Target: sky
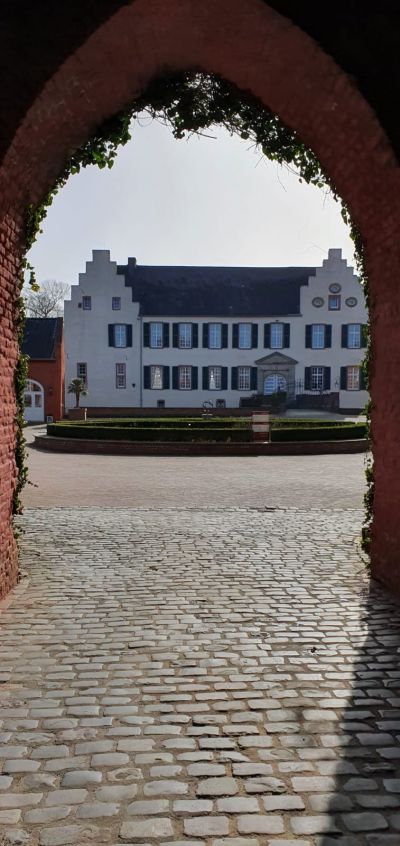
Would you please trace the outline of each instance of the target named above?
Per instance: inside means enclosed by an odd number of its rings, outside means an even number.
[[[134,127],[132,139],[119,153],[113,168],[102,170],[92,166],[73,176],[55,198],[43,226],[43,232],[27,256],[35,268],[38,281],[53,279],[75,285],[94,249],[110,249],[112,259],[123,265],[129,256],[136,256],[138,264],[173,265],[268,266],[320,265],[330,247],[342,248],[343,256],[353,265],[353,246],[340,214],[340,206],[322,190],[299,182],[298,176],[260,156],[248,143],[220,128],[208,130],[210,137],[192,137],[186,140],[175,140],[167,127],[145,119]]]

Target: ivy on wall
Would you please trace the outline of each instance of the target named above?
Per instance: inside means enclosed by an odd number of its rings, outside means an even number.
[[[355,248],[357,272],[368,302],[368,290],[364,267],[362,244],[360,234],[351,219],[349,211],[339,196],[330,178],[324,173],[316,156],[301,140],[295,131],[284,125],[279,118],[250,93],[241,91],[220,77],[194,71],[187,71],[155,79],[133,105],[104,122],[84,145],[74,152],[64,167],[54,187],[37,207],[30,206],[27,210],[24,245],[25,253],[30,249],[41,230],[41,226],[54,197],[65,184],[71,174],[75,174],[88,165],[96,165],[101,168],[112,167],[119,148],[131,139],[130,129],[143,111],[170,127],[175,138],[182,139],[189,134],[202,134],[212,126],[221,125],[230,133],[249,141],[267,158],[294,169],[299,174],[299,180],[329,190],[336,199],[341,202],[343,219],[349,227]],[[20,510],[19,494],[27,478],[22,431],[24,368],[21,358],[17,366],[15,379],[18,404],[18,421],[19,431],[16,456],[18,471],[14,508]],[[373,499],[373,478],[371,460],[366,459],[367,493],[365,497],[365,520],[362,536],[363,548],[368,551]],[[34,270],[24,258],[23,269],[30,272],[30,283],[35,286]],[[367,387],[370,351],[369,346],[364,365]],[[18,313],[22,315],[22,304],[19,300]],[[19,331],[23,325],[21,316]]]

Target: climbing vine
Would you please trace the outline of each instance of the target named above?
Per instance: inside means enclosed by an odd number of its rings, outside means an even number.
[[[351,219],[349,211],[338,195],[333,183],[323,171],[317,157],[301,140],[295,131],[284,125],[279,118],[250,93],[241,91],[220,77],[194,71],[187,71],[155,79],[133,105],[104,122],[84,145],[74,152],[65,165],[55,185],[38,206],[29,206],[27,210],[24,245],[26,254],[41,231],[41,226],[54,197],[70,176],[88,165],[96,165],[101,168],[113,166],[119,147],[125,145],[131,137],[131,130],[144,113],[170,127],[175,138],[180,139],[192,134],[203,134],[213,126],[222,125],[231,135],[235,134],[252,144],[264,157],[297,171],[300,181],[329,190],[335,199],[342,202],[342,217],[348,225],[354,243],[358,276],[365,289],[367,300],[368,296],[360,234]],[[366,520],[363,532],[363,545],[367,549],[372,510],[373,487],[372,466],[367,464]],[[26,480],[24,451],[19,445],[16,458],[19,471],[15,507],[19,508],[19,492]],[[19,412],[22,416],[23,366],[20,359],[16,375],[16,388],[19,401]],[[24,258],[23,269],[29,272],[31,284],[35,284],[34,270]],[[363,367],[368,370],[369,350]]]

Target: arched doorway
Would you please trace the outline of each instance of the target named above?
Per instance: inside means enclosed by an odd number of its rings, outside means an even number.
[[[250,91],[299,134],[314,151],[348,206],[364,241],[370,288],[372,347],[373,440],[376,484],[372,546],[373,574],[400,590],[397,564],[400,548],[397,502],[400,497],[400,477],[392,451],[398,451],[399,414],[391,398],[400,393],[398,326],[393,308],[396,281],[400,273],[398,234],[400,223],[400,168],[387,138],[372,111],[351,80],[309,36],[261,0],[204,0],[200,6],[196,0],[138,0],[125,4],[100,24],[86,21],[80,46],[66,54],[61,43],[58,62],[52,55],[46,84],[37,88],[8,143],[0,173],[0,233],[2,241],[0,336],[8,339],[0,363],[6,401],[3,417],[4,444],[1,472],[4,490],[0,520],[6,541],[2,546],[0,570],[7,573],[6,588],[16,579],[16,549],[9,520],[14,468],[14,403],[13,374],[18,351],[14,312],[26,206],[38,203],[49,190],[71,151],[90,138],[95,128],[133,100],[157,74],[196,67],[222,76],[240,88]]]
[[[24,418],[26,422],[35,422],[39,423],[44,422],[44,390],[41,384],[33,380],[27,380],[24,392]]]
[[[270,396],[273,394],[280,392],[284,392],[287,390],[287,386],[286,379],[281,375],[277,373],[272,373],[265,376],[263,384],[263,392],[265,396]]]

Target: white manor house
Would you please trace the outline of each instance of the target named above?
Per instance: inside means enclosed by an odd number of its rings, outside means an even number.
[[[367,313],[362,288],[353,270],[342,257],[341,249],[331,249],[320,267],[230,267],[140,266],[133,257],[124,266],[111,261],[109,250],[94,250],[85,272],[79,275],[79,283],[71,287],[71,300],[65,302],[65,321],[66,387],[75,377],[81,377],[87,385],[85,403],[94,413],[125,412],[140,408],[200,408],[206,400],[217,408],[233,408],[261,401],[262,396],[285,392],[287,405],[348,410],[362,409],[367,399],[360,367],[366,342]],[[66,393],[66,409],[73,407],[75,398]]]

